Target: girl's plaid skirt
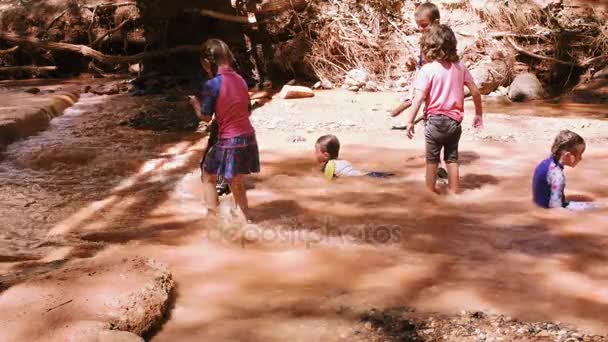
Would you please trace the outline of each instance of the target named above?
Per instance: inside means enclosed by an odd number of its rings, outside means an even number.
[[[224,178],[228,180],[232,179],[236,176],[260,172],[259,152],[255,135],[250,135],[224,139],[219,139],[216,144],[212,146],[206,156],[201,162],[201,168],[203,172],[216,175]]]

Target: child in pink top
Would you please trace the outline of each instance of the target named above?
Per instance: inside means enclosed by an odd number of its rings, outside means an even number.
[[[436,179],[441,149],[444,149],[444,157],[448,170],[448,182],[451,193],[459,192],[458,146],[462,131],[461,127],[464,111],[464,86],[468,87],[473,98],[476,112],[473,124],[474,128],[481,128],[483,124],[482,113],[481,95],[465,65],[459,61],[456,48],[457,44],[456,38],[452,30],[447,25],[435,25],[425,32],[421,39],[421,49],[426,63],[419,72],[414,85],[416,94],[407,116],[408,128],[408,136],[411,140],[415,132],[414,120],[422,104],[426,104],[425,110],[426,170],[426,186],[428,190],[438,193],[436,186]]]
[[[216,191],[217,177],[221,177],[229,182],[235,201],[235,209],[239,210],[246,219],[248,218],[248,203],[242,179],[244,175],[260,172],[259,155],[255,132],[250,120],[251,111],[247,83],[231,67],[234,61],[233,55],[228,47],[222,40],[210,39],[202,45],[201,65],[210,78],[204,85],[200,101],[191,96],[190,101],[197,115],[205,122],[209,122],[214,115],[218,128],[218,140],[208,151],[201,162],[202,178],[205,189],[204,194],[206,203],[211,210],[215,210],[218,205],[218,195]]]

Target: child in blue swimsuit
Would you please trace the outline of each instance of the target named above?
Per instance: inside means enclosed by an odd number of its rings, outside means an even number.
[[[533,177],[532,185],[533,199],[536,205],[543,208],[565,208],[571,210],[582,210],[591,209],[597,207],[591,202],[576,202],[567,200],[564,192],[566,184],[564,172],[564,166],[575,168],[581,160],[586,147],[585,141],[580,135],[568,130],[563,130],[556,137],[551,150],[552,153],[550,157],[540,162],[536,168]]]

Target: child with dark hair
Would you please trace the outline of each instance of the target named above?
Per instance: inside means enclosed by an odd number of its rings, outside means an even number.
[[[564,192],[566,183],[564,172],[564,166],[575,168],[581,160],[586,148],[585,140],[579,135],[569,130],[564,130],[559,133],[555,139],[551,149],[551,156],[539,163],[534,172],[532,183],[533,199],[536,205],[543,208],[564,208],[572,210],[582,210],[594,208],[594,204],[590,202],[579,202],[567,201]]]
[[[420,70],[414,84],[416,95],[407,115],[408,131],[408,138],[413,138],[415,131],[414,120],[421,106],[425,103],[424,116],[425,120],[426,160],[426,186],[428,190],[437,193],[436,180],[441,150],[444,149],[444,160],[447,165],[449,190],[453,193],[459,193],[459,178],[458,147],[462,131],[461,124],[464,114],[464,86],[468,87],[474,101],[476,113],[473,123],[474,128],[481,128],[483,124],[481,95],[465,65],[459,61],[456,38],[452,30],[446,25],[435,25],[422,35],[421,42],[421,49],[426,63]]]
[[[340,143],[338,139],[335,135],[324,135],[317,139],[315,146],[315,156],[317,161],[321,166],[321,170],[326,178],[330,180],[334,178],[357,176],[362,176],[366,175],[371,177],[382,178],[393,176],[395,174],[383,172],[372,172],[366,173],[354,168],[351,163],[345,160],[339,159]]]
[[[203,121],[210,122],[214,115],[218,130],[217,142],[211,147],[201,163],[205,201],[210,210],[215,211],[218,205],[218,194],[216,190],[217,180],[219,176],[228,181],[234,197],[235,207],[247,220],[248,216],[248,202],[243,181],[244,175],[260,172],[259,155],[255,131],[250,120],[251,111],[247,83],[232,68],[234,58],[229,48],[223,41],[216,39],[210,39],[203,44],[200,58],[201,66],[211,79],[205,83],[200,101],[194,97],[190,97],[190,102],[196,113]]]

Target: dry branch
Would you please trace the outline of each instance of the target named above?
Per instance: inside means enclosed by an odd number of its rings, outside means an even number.
[[[101,8],[104,7],[115,7],[132,6],[136,6],[138,2],[125,2],[121,3],[105,3],[93,5],[81,5],[81,7],[91,10],[94,10],[99,7]]]
[[[61,12],[55,17],[54,18],[49,24],[45,30],[43,34],[43,35],[47,33],[57,20],[58,20],[66,14],[69,10],[69,7]]]
[[[11,33],[0,33],[0,40],[4,40],[16,44],[27,45],[38,48],[54,51],[69,51],[81,54],[81,55],[92,58],[97,61],[107,64],[134,63],[149,59],[153,59],[165,57],[171,54],[188,52],[189,53],[198,52],[200,47],[196,45],[183,45],[171,49],[158,51],[144,52],[135,55],[127,56],[118,56],[106,55],[88,46],[64,43],[48,42],[41,41],[32,37],[26,37]]]
[[[269,14],[283,12],[290,9],[296,10],[304,7],[308,4],[309,0],[265,0],[257,6],[256,13],[261,14]]]
[[[204,16],[220,20],[225,21],[243,24],[255,24],[256,22],[254,18],[250,19],[249,17],[242,16],[232,15],[210,10],[201,10],[200,13],[203,17]]]
[[[101,36],[91,43],[91,46],[95,47],[100,42],[106,37],[116,32],[121,29],[128,23],[132,20],[129,19],[126,19],[120,24],[114,28],[106,32]]]
[[[8,73],[25,72],[34,73],[43,71],[47,72],[50,71],[54,71],[58,68],[55,66],[13,66],[9,67],[0,67],[0,74]]]
[[[92,29],[95,22],[97,9],[99,8],[97,5],[93,11],[90,26],[89,24],[88,31],[87,30],[89,44],[91,44],[93,42],[92,33]]]
[[[0,56],[11,53],[15,51],[19,48],[18,46],[14,46],[14,47],[4,50],[0,50]]]
[[[547,56],[539,55],[523,48],[515,43],[511,38],[507,37],[506,40],[515,50],[526,55],[539,59],[548,60],[556,63],[573,67],[583,68],[585,66],[580,64],[561,60],[551,57]]]

